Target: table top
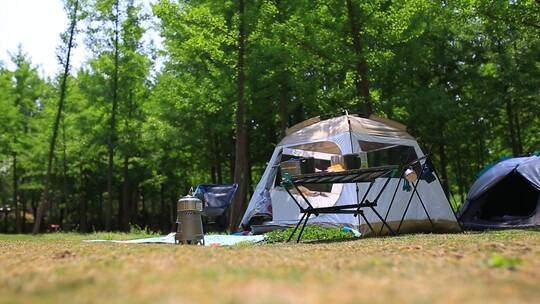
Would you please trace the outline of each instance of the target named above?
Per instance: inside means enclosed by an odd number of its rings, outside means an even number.
[[[378,178],[388,175],[393,176],[396,169],[397,170],[398,166],[393,165],[391,166],[384,166],[349,170],[334,172],[322,172],[307,174],[295,175],[290,178],[294,184],[309,184],[332,183],[350,183],[371,182]]]

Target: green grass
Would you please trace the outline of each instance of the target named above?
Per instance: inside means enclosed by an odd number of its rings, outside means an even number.
[[[355,239],[333,242],[321,242],[319,236],[328,239],[342,238],[339,231],[310,229],[306,231],[305,243],[280,243],[287,231],[271,234],[269,244],[243,245],[228,247],[207,247],[155,244],[136,245],[105,243],[82,243],[82,239],[124,239],[146,237],[145,233],[129,234],[103,233],[82,235],[69,233],[48,234],[39,236],[19,235],[0,235],[0,303],[179,303],[308,303],[408,302],[413,303],[533,303],[540,297],[540,232],[533,230],[492,231],[482,233],[405,235],[397,237]]]
[[[342,229],[332,228],[326,228],[315,226],[307,226],[304,231],[301,238],[303,242],[316,241],[318,242],[329,241],[348,240],[357,238],[350,232],[347,232]],[[286,228],[288,229],[276,230],[271,232],[267,234],[266,243],[278,243],[286,241],[294,230],[293,228]],[[300,227],[296,232],[292,239],[295,240],[300,231]]]

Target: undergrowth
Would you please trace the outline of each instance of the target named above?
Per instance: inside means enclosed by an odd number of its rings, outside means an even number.
[[[326,228],[315,226],[306,226],[302,235],[301,241],[329,241],[334,240],[353,239],[357,238],[351,233],[339,228]],[[293,232],[293,228],[288,228],[286,229],[276,230],[265,234],[267,235],[266,242],[269,243],[276,243],[285,242],[291,234]],[[291,240],[292,241],[296,241],[300,228],[299,228]]]

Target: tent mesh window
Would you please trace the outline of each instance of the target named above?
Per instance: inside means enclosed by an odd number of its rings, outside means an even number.
[[[359,141],[359,144],[362,151],[367,154],[367,158],[368,166],[372,167],[390,165],[397,165],[410,162],[416,159],[417,155],[414,148],[410,146],[391,144],[376,142],[363,141]]]
[[[331,164],[330,159],[331,155],[342,155],[341,151],[338,145],[330,141],[323,141],[319,142],[308,143],[289,147],[287,149],[306,152],[307,155],[314,157],[314,166],[317,171],[326,171]],[[310,191],[331,193],[333,188],[333,184],[308,184],[303,186],[310,190]],[[278,168],[274,184],[275,187],[279,187],[281,182],[282,177],[280,168]],[[298,158],[300,156],[295,156],[284,153],[279,161],[280,162],[286,161],[294,158]]]
[[[478,218],[491,221],[501,221],[531,217],[535,212],[539,196],[538,191],[522,176],[516,173],[511,173],[486,193],[484,195],[484,204],[477,215]]]
[[[333,184],[306,184],[305,187],[312,191],[321,192],[331,192]],[[329,160],[319,159],[315,158],[314,162],[315,168],[319,170],[324,171],[329,167],[331,163]],[[275,181],[275,188],[281,185],[282,176],[280,168],[278,168]],[[284,154],[281,157],[280,162],[286,161],[298,157]]]

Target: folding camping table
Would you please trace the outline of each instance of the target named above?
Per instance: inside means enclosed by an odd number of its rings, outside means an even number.
[[[303,233],[305,227],[311,215],[328,214],[352,214],[356,216],[360,215],[364,220],[374,235],[377,235],[372,226],[364,214],[362,208],[370,208],[381,221],[385,227],[387,227],[391,234],[395,235],[396,233],[387,223],[385,218],[380,215],[375,208],[378,200],[384,191],[392,177],[396,177],[398,170],[398,166],[382,166],[376,167],[349,170],[338,172],[324,172],[291,176],[286,173],[283,179],[282,185],[303,214],[287,241],[289,242],[301,224],[303,225],[297,238],[297,243],[299,242]],[[346,183],[365,183],[368,182],[369,186],[362,199],[357,201],[356,203],[329,207],[314,207],[300,190],[297,186],[309,184]],[[373,201],[369,201],[367,198],[375,182],[378,178],[386,178],[386,181]],[[291,192],[291,188],[295,189],[308,207],[303,207]]]

